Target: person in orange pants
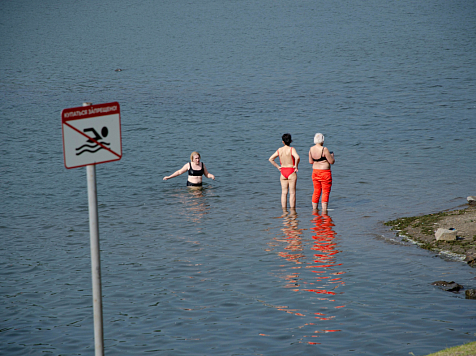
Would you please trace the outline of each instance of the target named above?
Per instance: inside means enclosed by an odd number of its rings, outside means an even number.
[[[315,145],[310,148],[309,153],[309,163],[313,165],[312,182],[313,180],[314,192],[312,198],[312,204],[313,210],[318,210],[318,203],[322,193],[321,203],[323,212],[326,213],[328,208],[329,196],[332,185],[332,175],[330,167],[335,163],[334,154],[328,150],[328,148],[323,146],[324,140],[324,135],[321,133],[315,133],[314,140]]]

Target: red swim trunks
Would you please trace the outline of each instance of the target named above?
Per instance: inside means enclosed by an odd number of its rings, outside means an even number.
[[[332,182],[332,177],[331,170],[323,170],[313,169],[312,178],[314,188],[314,192],[312,196],[312,203],[318,203],[321,195],[322,190],[322,202],[328,203],[329,199],[329,195],[331,190]]]

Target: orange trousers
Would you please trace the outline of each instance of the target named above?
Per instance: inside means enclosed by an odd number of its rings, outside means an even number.
[[[313,169],[312,178],[314,190],[312,197],[312,203],[318,203],[322,191],[322,202],[328,203],[329,199],[329,195],[331,190],[332,184],[332,177],[331,170],[323,170]]]

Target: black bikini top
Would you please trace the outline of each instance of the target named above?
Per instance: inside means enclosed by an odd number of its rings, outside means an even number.
[[[189,167],[190,167],[188,171],[188,175],[191,176],[202,176],[204,174],[203,163],[201,163],[201,169],[199,170],[194,170],[191,165],[191,163],[189,163]]]
[[[318,159],[313,158],[311,154],[311,156],[314,162],[326,161],[327,160],[325,156],[322,156],[324,150],[324,146],[321,153],[321,157]]]

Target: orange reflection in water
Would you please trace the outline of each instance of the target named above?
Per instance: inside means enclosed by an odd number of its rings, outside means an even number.
[[[321,214],[314,212],[314,217],[312,221],[314,226],[310,229],[313,233],[312,238],[313,264],[306,267],[311,269],[311,272],[315,274],[314,281],[311,288],[302,289],[320,296],[319,300],[335,303],[337,295],[342,293],[336,290],[345,283],[341,276],[346,272],[336,271],[335,268],[343,264],[336,262],[336,255],[340,252],[337,248],[337,244],[335,241],[336,234],[333,229],[334,225],[331,217],[326,214]],[[326,321],[334,319],[337,316],[327,313],[314,313],[316,319],[320,321]],[[341,331],[334,329],[316,330],[311,337],[318,337],[320,334]],[[323,306],[322,310],[330,310],[343,308],[346,305],[340,305],[336,306]],[[316,342],[308,341],[309,344],[316,344]]]
[[[335,257],[340,251],[336,249],[337,245],[334,241],[336,235],[332,228],[334,225],[331,218],[325,214],[320,215],[318,212],[314,212],[314,219],[312,220],[315,226],[311,230],[313,233],[313,245],[310,250],[314,251],[313,258],[313,262],[318,265],[308,266],[306,268],[313,268],[312,272],[318,274],[329,274],[316,276],[316,281],[324,282],[318,286],[319,287],[306,289],[306,291],[312,292],[320,294],[334,295],[336,294],[335,289],[344,284],[342,278],[338,276],[346,272],[332,272],[334,267],[343,265],[340,263],[335,263]]]
[[[298,316],[307,318],[312,317],[314,321],[303,324],[300,328],[312,326],[313,330],[311,335],[304,335],[304,337],[318,338],[320,334],[342,331],[335,329],[322,329],[322,322],[333,320],[336,316],[332,314],[332,310],[345,307],[345,305],[330,305],[326,303],[334,304],[340,293],[337,289],[345,283],[341,276],[346,273],[335,269],[343,264],[336,262],[336,257],[339,253],[335,240],[336,234],[333,229],[334,225],[331,217],[326,214],[313,213],[311,233],[310,256],[306,257],[305,250],[310,244],[303,244],[303,229],[298,228],[299,223],[296,212],[292,210],[289,212],[285,211],[282,216],[284,226],[281,230],[284,234],[284,238],[274,238],[275,242],[285,243],[284,251],[276,253],[281,257],[294,264],[293,266],[282,265],[288,269],[283,278],[287,281],[284,287],[297,292],[306,292],[313,293],[320,302],[318,307],[320,312],[291,309],[286,306],[275,306],[278,310]],[[314,341],[308,341],[309,344],[320,344]],[[315,330],[316,326],[320,326],[320,330]]]

